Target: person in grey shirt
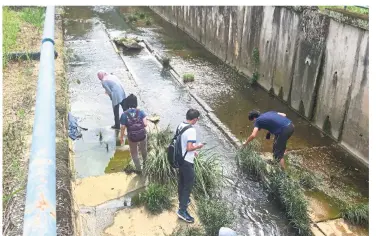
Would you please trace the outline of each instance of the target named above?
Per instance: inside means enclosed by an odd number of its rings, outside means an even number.
[[[109,74],[104,71],[100,70],[102,71],[98,71],[97,75],[102,84],[102,85],[105,90],[106,94],[108,94],[110,98],[112,101],[113,111],[114,115],[115,125],[110,128],[116,129],[120,129],[119,109],[119,105],[121,105],[123,112],[128,109],[127,105],[126,104],[126,95],[123,87],[119,80],[115,75]]]

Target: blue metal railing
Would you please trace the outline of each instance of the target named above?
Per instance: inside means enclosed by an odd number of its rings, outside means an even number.
[[[48,236],[56,235],[56,148],[55,139],[56,134],[55,115],[55,82],[54,47],[55,6],[48,6],[46,9],[40,61],[36,103],[32,140],[31,155],[30,155],[28,176],[27,189],[24,217],[23,236]]]

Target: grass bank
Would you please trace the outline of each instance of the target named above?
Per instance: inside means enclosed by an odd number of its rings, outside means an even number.
[[[3,138],[4,142],[3,157],[3,235],[22,235],[22,230],[28,166],[28,160],[30,153],[32,133],[39,67],[39,61],[8,61],[6,55],[10,52],[36,52],[40,50],[45,8],[39,7],[18,7],[14,9],[9,7],[3,7],[3,116]],[[61,22],[57,20],[55,30],[55,49],[60,56],[56,59],[55,68],[56,90],[56,132],[57,136],[56,149],[57,173],[57,213],[58,235],[72,235],[73,233],[70,210],[70,176],[67,133],[66,134],[67,94],[67,85],[65,75],[64,60],[61,56],[64,55],[63,34]]]

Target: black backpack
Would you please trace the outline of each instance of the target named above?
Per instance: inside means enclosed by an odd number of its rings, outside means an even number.
[[[183,154],[185,155],[182,154],[181,141],[181,136],[184,132],[190,128],[192,128],[192,125],[186,125],[179,133],[179,129],[177,128],[175,136],[172,139],[167,151],[168,155],[168,160],[170,164],[173,168],[178,168],[183,164],[185,156],[186,156],[187,152],[187,151]]]

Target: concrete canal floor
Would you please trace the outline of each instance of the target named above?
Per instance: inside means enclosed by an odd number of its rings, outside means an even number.
[[[297,160],[304,168],[316,169],[331,181],[324,185],[326,190],[335,192],[348,187],[349,199],[368,200],[368,174],[360,164],[352,164],[351,158],[331,141],[276,100],[267,96],[261,89],[246,87],[240,77],[230,83],[226,74],[228,70],[220,69],[214,59],[207,55],[188,59],[179,55],[167,45],[164,38],[176,36],[168,33],[169,28],[158,21],[158,16],[153,16],[153,23],[151,27],[142,26],[134,28],[125,22],[123,16],[135,10],[130,7],[123,8],[105,7],[66,7],[64,19],[65,23],[65,46],[70,55],[67,75],[69,80],[71,112],[79,118],[79,124],[89,130],[83,132],[83,138],[73,143],[75,173],[74,192],[77,217],[81,235],[151,235],[171,232],[178,224],[175,212],[166,212],[157,219],[148,217],[149,229],[136,222],[142,214],[142,209],[130,209],[124,206],[124,199],[146,187],[146,180],[138,176],[125,174],[122,170],[130,160],[127,147],[116,147],[116,132],[109,127],[114,124],[111,103],[95,75],[98,70],[103,69],[118,76],[124,84],[127,94],[134,93],[142,99],[140,107],[150,114],[156,113],[161,116],[160,126],[170,125],[174,127],[183,119],[187,108],[194,107],[204,114],[198,128],[198,132],[202,141],[208,142],[217,152],[222,154],[225,175],[233,180],[234,184],[223,191],[223,195],[228,197],[238,215],[236,225],[238,232],[242,235],[294,235],[282,211],[273,200],[269,199],[258,182],[246,179],[238,173],[234,159],[235,150],[226,138],[206,116],[206,112],[189,95],[186,88],[182,88],[168,73],[163,72],[162,66],[145,47],[139,54],[118,55],[109,39],[126,32],[147,39],[156,50],[173,54],[172,65],[180,75],[198,67],[204,72],[191,87],[213,110],[220,120],[239,138],[244,138],[249,129],[245,114],[249,109],[262,107],[273,108],[278,107],[292,118],[298,130],[291,141],[291,159]],[[307,194],[312,212],[312,228],[316,235],[369,235],[366,231],[349,226],[340,219],[330,220],[338,217],[338,211],[333,211],[330,201],[323,201],[327,195]],[[271,150],[270,143],[264,143],[263,151]],[[194,52],[203,49],[192,47],[186,47]],[[173,224],[165,225],[161,224],[168,219]],[[254,102],[249,94],[259,98]],[[243,217],[252,213],[252,218]],[[178,41],[189,41],[177,37]],[[158,227],[164,230],[155,231]],[[340,160],[339,156],[348,161]],[[247,88],[253,93],[246,92]]]

